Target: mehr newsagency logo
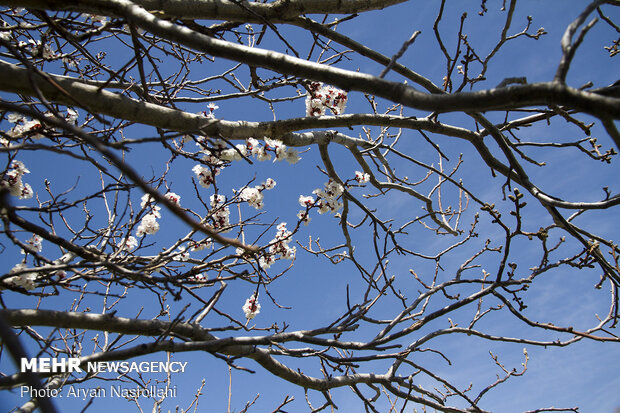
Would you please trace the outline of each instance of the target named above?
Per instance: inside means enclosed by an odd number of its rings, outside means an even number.
[[[188,362],[172,362],[150,361],[136,362],[138,361],[112,361],[88,362],[83,367],[79,358],[21,358],[21,362],[20,369],[22,373],[30,372],[39,373],[63,373],[82,372],[85,370],[89,373],[103,373],[108,372],[125,374],[130,373],[184,373]]]
[[[188,362],[134,361],[123,361],[91,362],[81,363],[79,358],[21,358],[20,369],[22,373],[30,372],[37,373],[71,373],[75,372],[102,373],[118,373],[122,374],[135,373],[184,373]],[[147,397],[155,398],[169,397],[173,398],[177,396],[177,386],[151,385],[143,387],[125,387],[121,385],[111,385],[107,388],[101,387],[83,388],[70,385],[62,389],[52,388],[36,388],[29,386],[20,386],[20,396],[32,398],[37,397],[55,397],[80,398],[84,400],[91,398],[114,397],[130,398]]]

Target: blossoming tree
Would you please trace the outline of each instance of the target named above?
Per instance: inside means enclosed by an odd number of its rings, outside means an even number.
[[[497,396],[536,363],[535,352],[581,343],[617,343],[619,267],[618,229],[620,85],[616,84],[619,37],[618,2],[600,0],[556,12],[567,18],[561,30],[546,19],[546,10],[528,10],[516,0],[463,5],[395,0],[157,1],[147,0],[0,0],[0,170],[0,216],[2,223],[0,282],[1,388],[13,396],[22,385],[37,390],[14,403],[24,410],[58,411],[60,400],[43,391],[78,386],[92,389],[107,382],[170,387],[181,381],[185,397],[126,397],[138,408],[246,411],[328,411],[344,405],[344,411],[411,411],[478,412],[501,409]],[[84,372],[20,372],[20,357],[79,358],[82,366],[94,361],[146,360],[161,356],[191,360],[201,373],[182,376]],[[530,400],[523,388],[519,411],[578,411],[573,405],[557,406],[558,392]],[[99,409],[111,400],[94,396],[81,400],[81,408]]]

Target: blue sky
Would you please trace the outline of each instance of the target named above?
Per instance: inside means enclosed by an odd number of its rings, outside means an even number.
[[[514,378],[488,393],[479,406],[494,412],[520,412],[541,407],[581,407],[581,411],[613,412],[620,404],[618,371],[620,350],[616,344],[581,342],[567,348],[542,348],[527,346],[530,359],[526,375]],[[277,307],[262,293],[260,314],[252,322],[258,327],[289,324],[291,330],[316,328],[329,323],[345,311],[347,285],[354,300],[364,292],[358,275],[349,263],[334,266],[299,250],[293,269],[269,286],[269,291],[285,309]],[[519,2],[509,34],[522,30],[528,15],[533,15],[532,32],[542,26],[548,34],[536,41],[522,37],[506,45],[490,63],[486,81],[476,84],[475,89],[491,88],[507,77],[526,76],[529,82],[551,81],[561,54],[559,43],[565,28],[585,5],[580,1],[529,1]],[[423,32],[399,61],[440,85],[445,72],[445,60],[438,50],[431,26],[438,9],[437,2],[408,2],[380,11],[369,12],[340,25],[339,31],[391,57],[415,29]],[[595,323],[594,314],[604,315],[608,307],[608,284],[596,291],[599,270],[577,271],[563,268],[540,277],[525,296],[530,318],[585,327]],[[217,183],[228,196],[254,178],[257,184],[272,176],[277,182],[276,190],[266,193],[264,222],[295,222],[298,195],[308,195],[326,181],[315,165],[322,165],[317,148],[311,148],[297,165],[278,163],[235,164],[223,171]],[[428,345],[449,355],[451,366],[434,353],[417,353],[415,359],[463,389],[473,382],[475,394],[501,373],[489,355],[490,350],[510,369],[520,367],[523,361],[522,344],[490,343],[470,336],[451,334],[435,339]],[[528,150],[528,154],[549,164],[544,169],[526,164],[526,171],[543,190],[568,200],[599,200],[603,185],[613,193],[620,192],[617,161],[609,165],[585,160],[577,150],[569,148],[560,151]],[[163,410],[188,406],[203,377],[206,382],[198,411],[226,411],[229,381],[227,364],[201,353],[173,354],[173,360],[189,361],[189,372],[175,378],[179,396],[164,403]],[[252,361],[239,361],[241,365],[257,373],[233,371],[231,410],[238,411],[260,394],[250,411],[271,411],[289,394],[295,397],[288,411],[306,411],[303,390],[269,374]],[[57,193],[79,183],[72,196],[89,192],[99,173],[89,165],[69,166],[63,156],[37,151],[20,153],[19,157],[32,172],[24,178],[44,201],[44,179],[48,179]],[[617,57],[611,59],[601,45],[609,45],[618,34],[600,22],[590,31],[576,57],[566,82],[576,88],[590,80],[598,88],[613,83],[620,72]],[[434,137],[450,159],[445,166],[453,166],[461,153],[465,161],[458,176],[478,197],[506,208],[501,196],[502,178],[493,178],[471,146],[455,139]],[[498,37],[506,15],[499,10],[500,2],[489,3],[487,16],[478,16],[479,2],[470,2],[464,31],[480,55],[486,55]],[[422,259],[391,257],[387,275],[395,275],[402,290],[412,299],[419,287],[408,273],[412,268],[425,279],[432,276],[435,264]],[[270,108],[250,99],[218,102],[217,118],[229,120],[272,120]],[[295,234],[295,240],[307,246],[310,236],[332,246],[342,243],[335,216],[314,214],[312,223]],[[199,209],[191,184],[193,162],[180,159],[173,162],[167,180],[171,190],[181,195],[182,206]],[[384,217],[391,217],[401,223],[423,213],[419,204],[399,195],[367,201]],[[548,128],[540,125],[522,129],[521,138],[533,141],[566,141],[582,136],[579,129],[556,118]],[[168,156],[152,144],[129,152],[127,160],[146,177],[161,175]],[[503,312],[480,322],[491,333],[552,340],[552,336],[525,327]],[[478,228],[480,239],[456,251],[437,277],[445,279],[488,238],[495,240],[502,236],[485,217]],[[588,214],[579,224],[609,239],[618,239],[619,209]],[[153,317],[158,310],[157,297],[148,291],[132,292],[134,298],[119,304],[119,314],[129,318],[143,309],[142,317]],[[243,302],[254,291],[251,284],[231,283],[217,306],[241,319]],[[436,166],[438,156],[417,132],[404,130],[399,149]],[[150,254],[173,242],[187,230],[165,210]],[[440,28],[450,53],[454,50],[462,5],[449,4]],[[417,251],[431,254],[450,244],[451,239],[420,237],[413,231],[404,244]],[[350,178],[358,168],[351,156],[339,148],[329,148],[341,176]],[[358,398],[347,388],[334,390],[332,396],[341,411],[362,411]],[[528,199],[526,228],[535,231],[550,220],[535,200]],[[539,257],[534,246],[517,242],[514,255],[521,269],[535,265]],[[277,119],[304,116],[304,101],[300,99],[274,105]],[[361,57],[340,63],[341,67],[378,75],[383,67]],[[355,234],[364,264],[372,263],[370,232],[366,226]],[[23,257],[5,238],[0,269],[6,272]],[[367,113],[370,105],[360,93],[350,93],[346,113]],[[35,306],[37,301],[4,291],[2,298],[9,308]],[[309,36],[295,28],[281,27],[282,32],[305,52]],[[76,295],[63,294],[44,300],[43,308],[65,309]],[[234,63],[217,59],[214,65],[195,66],[195,78],[207,76]],[[126,408],[127,401],[108,398],[98,401],[89,412]],[[473,122],[461,114],[441,115],[439,120],[473,129]],[[321,376],[316,363],[293,359],[290,364],[314,376]],[[64,411],[79,411],[87,401],[64,399],[55,403]],[[153,128],[134,127],[125,130],[126,137],[156,136]],[[88,206],[97,223],[105,222],[103,203],[92,201]],[[394,158],[394,168],[419,180],[421,172]],[[450,315],[454,322],[467,323],[476,310],[469,307],[459,314]],[[597,124],[592,133],[607,150],[613,144]],[[25,401],[15,392],[2,392],[10,407]],[[269,33],[261,46],[283,50],[283,45]],[[372,338],[377,331],[373,326],[361,328],[356,340]],[[389,317],[397,312],[389,300],[375,315]],[[210,314],[202,324],[206,326],[225,325],[225,319]],[[420,334],[449,326],[445,317],[423,329]],[[387,365],[378,361],[359,371],[383,373]],[[99,312],[102,303],[89,297],[78,308],[90,307]],[[113,65],[125,57],[111,48],[106,59]],[[83,221],[83,211],[76,210],[67,218],[76,224]],[[308,395],[314,407],[325,402],[319,392]],[[173,315],[186,303],[168,300]],[[341,131],[356,137],[364,132],[358,127]],[[11,371],[6,357],[0,358],[0,370]],[[54,247],[44,245],[44,253],[56,259]],[[420,386],[432,388],[437,383],[421,378]],[[135,208],[142,194],[134,190],[131,197]],[[440,308],[448,301],[432,300],[430,308]],[[256,211],[244,205],[240,208],[245,217]],[[489,119],[500,122],[504,114],[488,114]],[[492,268],[497,262],[493,258],[479,262]],[[619,11],[607,9],[610,17],[618,21]],[[556,229],[550,236],[553,240],[565,235]],[[186,105],[189,112],[204,110],[197,106]],[[465,215],[469,218],[479,208],[474,205]],[[284,269],[288,262],[275,264],[273,270]],[[275,235],[274,227],[265,236],[265,242]],[[405,115],[423,115],[416,111],[405,109]],[[388,79],[402,80],[397,74],[389,73]],[[352,208],[351,221],[361,214]],[[203,190],[202,194],[206,200],[213,190]],[[207,299],[213,292],[209,289],[201,293]],[[400,341],[406,345],[420,336]],[[151,358],[164,361],[163,353]],[[445,194],[454,203],[455,193]],[[379,100],[380,110],[389,104]],[[295,94],[291,87],[285,94]]]

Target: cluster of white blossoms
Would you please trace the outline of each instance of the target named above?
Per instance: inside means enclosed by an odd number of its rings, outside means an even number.
[[[43,238],[37,234],[33,234],[31,238],[24,243],[29,247],[28,251],[21,250],[21,254],[26,254],[26,252],[30,252],[32,251],[37,252],[37,253],[42,251],[42,244]]]
[[[317,196],[317,200],[314,204],[318,209],[319,214],[323,214],[327,212],[335,213],[343,207],[343,204],[339,200],[344,191],[344,187],[340,184],[331,179],[325,184],[323,190],[317,188],[312,192]]]
[[[317,198],[310,196],[300,195],[298,201],[300,206],[306,208],[298,212],[297,217],[304,225],[308,225],[311,220],[309,213],[312,208],[318,208],[319,215],[328,212],[335,213],[343,207],[343,203],[339,200],[344,191],[344,187],[330,178],[322,190],[317,188],[312,192]],[[359,171],[355,171],[355,175],[353,179],[360,185],[367,184],[370,180],[370,174]]]
[[[142,218],[141,222],[136,231],[136,235],[139,237],[149,234],[154,234],[158,232],[159,228],[158,218],[161,218],[160,207],[156,205],[154,199],[148,194],[144,194],[141,199],[141,208],[150,211]],[[180,206],[180,196],[172,192],[164,194],[165,198]]]
[[[200,241],[189,240],[187,245],[178,247],[176,252],[173,254],[173,258],[178,261],[189,261],[191,257],[190,256],[190,252],[195,252],[203,250],[208,248],[212,248],[213,242],[211,238],[207,238]]]
[[[205,188],[209,188],[215,181],[215,176],[219,175],[220,171],[220,168],[209,168],[199,164],[194,166],[192,170],[195,174],[199,184]]]
[[[32,272],[28,273],[24,273],[7,278],[3,281],[13,286],[20,287],[29,290],[36,288],[35,280],[37,279],[37,274]],[[21,271],[27,268],[26,264],[22,263],[19,263],[12,268],[9,272],[10,275],[16,272]]]
[[[169,192],[164,195],[164,198],[168,199],[170,201],[178,206],[180,206],[180,196],[175,193],[171,192]]]
[[[35,132],[44,128],[39,120],[31,120],[24,116],[20,114],[10,113],[7,117],[8,122],[15,124],[6,134],[10,137],[20,137],[26,134],[33,132],[31,136],[34,139],[39,139],[43,136]]]
[[[229,220],[230,216],[230,212],[229,207],[225,205],[226,201],[225,195],[215,194],[210,196],[210,204],[212,209],[212,213],[211,217],[214,223],[213,225],[214,229],[218,230],[222,230],[222,232],[226,232],[230,231],[230,222]]]
[[[178,247],[176,252],[173,256],[173,259],[177,261],[189,261],[190,258],[189,249],[188,247],[187,247],[182,246]]]
[[[291,260],[295,259],[296,247],[290,247],[289,245],[292,240],[292,232],[287,230],[285,221],[277,226],[277,232],[275,238],[270,241],[270,245],[267,251],[259,259],[259,265],[264,269],[268,268],[279,258]]]
[[[136,231],[136,236],[141,237],[147,234],[155,234],[159,229],[159,224],[156,219],[161,217],[160,211],[161,207],[154,205],[154,199],[148,194],[144,194],[141,199],[141,209],[150,209],[150,211],[142,218],[141,222]]]
[[[344,112],[347,100],[347,93],[344,91],[328,85],[324,85],[319,82],[311,82],[309,86],[309,92],[306,97],[306,115],[309,116],[316,117],[325,115],[328,109],[335,115],[343,114]]]
[[[49,43],[42,44],[40,40],[36,41],[32,39],[29,39],[28,42],[22,41],[18,42],[18,48],[27,48],[32,55],[36,56],[40,55],[43,59],[47,60],[51,60],[56,58],[56,53],[51,47]]]
[[[285,160],[291,164],[295,164],[301,159],[297,150],[293,148],[288,148],[282,141],[268,138],[264,138],[265,145],[261,145],[257,139],[253,138],[248,138],[245,144],[238,144],[233,148],[223,149],[219,155],[219,159],[226,161],[237,161],[249,156],[255,156],[258,161],[266,161],[271,159],[271,153],[274,153],[274,162]]]
[[[77,124],[78,116],[78,112],[75,110],[71,108],[67,108],[67,115],[65,116],[65,120],[69,123],[75,125]]]
[[[29,199],[33,197],[33,191],[31,187],[28,183],[23,183],[22,180],[23,175],[30,172],[21,161],[14,160],[11,164],[11,168],[5,175],[5,179],[0,182],[0,186],[7,188],[12,196],[16,196],[20,199]]]
[[[355,175],[354,179],[360,184],[364,184],[369,182],[370,180],[370,175],[367,173],[366,173],[359,171],[355,171]]]
[[[208,281],[208,274],[206,273],[200,273],[188,278],[190,281],[202,282],[204,282]]]
[[[146,214],[142,219],[136,231],[136,236],[141,237],[147,234],[152,235],[158,232],[159,228],[159,224],[156,219],[161,217],[158,211],[153,211]]]
[[[15,125],[5,133],[10,137],[23,137],[24,135],[28,135],[33,139],[40,139],[44,136],[37,132],[42,130],[43,126],[39,120],[32,120],[18,113],[10,113],[7,117],[7,121]],[[71,108],[67,108],[67,114],[63,116],[67,122],[74,125],[77,124],[78,112]],[[8,142],[4,139],[2,139],[2,144],[8,147]],[[44,115],[50,117],[55,116],[49,112]]]
[[[97,15],[93,14],[82,13],[81,17],[85,19],[86,21],[90,20],[94,23],[98,23],[102,25],[108,22],[108,17],[106,16]]]
[[[339,200],[339,199],[344,191],[344,187],[336,182],[330,179],[324,186],[323,190],[317,188],[312,193],[317,196],[317,200],[312,196],[308,196],[300,195],[298,201],[301,206],[306,208],[305,210],[301,210],[297,215],[298,219],[306,225],[308,225],[311,220],[309,212],[312,208],[317,207],[319,214],[323,214],[326,212],[330,212],[334,213],[341,209],[343,205]]]
[[[310,223],[311,219],[309,215],[309,210],[315,205],[315,200],[313,196],[308,196],[300,195],[299,202],[300,206],[304,207],[307,209],[299,211],[297,215],[298,219],[306,225]]]
[[[216,109],[219,109],[219,106],[218,106],[212,102],[207,105],[208,110],[198,113],[206,117],[211,119],[215,119],[215,115],[214,113]]]
[[[138,247],[138,243],[137,239],[133,236],[129,236],[126,240],[121,240],[116,246],[125,250],[132,250]]]
[[[258,293],[254,293],[250,298],[246,299],[245,303],[242,308],[245,314],[245,316],[248,320],[253,319],[256,315],[260,313],[261,305],[257,302],[258,296],[257,298]]]
[[[212,248],[213,244],[213,242],[211,238],[207,238],[200,241],[196,241],[192,240],[189,241],[189,246],[190,250],[194,252],[196,251],[200,251],[205,249]]]
[[[270,190],[274,188],[277,182],[271,178],[268,178],[265,182],[252,188],[248,187],[243,188],[239,193],[240,199],[247,202],[248,204],[256,209],[262,209],[264,205],[263,201],[264,197],[263,192],[265,190]]]

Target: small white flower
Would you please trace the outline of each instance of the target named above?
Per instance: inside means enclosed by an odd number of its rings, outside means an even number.
[[[152,235],[158,232],[159,228],[159,224],[157,221],[157,216],[153,213],[149,213],[142,218],[141,222],[136,231],[136,235],[140,237],[146,234],[150,234]]]
[[[292,148],[288,148],[286,152],[285,157],[286,161],[291,164],[296,164],[301,158],[299,155],[297,150]]]
[[[219,156],[220,159],[226,161],[235,161],[243,159],[241,155],[237,150],[231,148],[229,149],[222,150]],[[245,147],[244,145],[244,149],[245,151]]]
[[[354,178],[358,183],[363,184],[368,183],[370,180],[370,176],[368,173],[364,173],[359,171],[356,171],[355,174],[355,178]]]
[[[5,279],[6,282],[15,286],[21,287],[27,290],[34,289],[36,286],[35,281],[37,277],[37,273],[25,273],[17,275]],[[9,272],[9,274],[17,272],[27,268],[26,264],[21,263],[14,266]]]
[[[175,193],[171,192],[169,192],[165,194],[164,197],[172,202],[177,205],[180,206],[180,196]]]
[[[296,252],[296,247],[292,247],[285,246],[282,253],[282,258],[291,260],[295,258]]]
[[[297,216],[301,223],[302,221],[306,226],[310,223],[311,219],[308,212],[304,210],[301,210],[297,215]]]
[[[91,20],[94,23],[98,23],[102,25],[106,23],[108,19],[107,16],[93,15],[87,15]]]
[[[7,117],[8,122],[13,123],[18,123],[24,120],[25,119],[21,114],[13,113],[9,113]]]
[[[271,154],[268,152],[267,151],[265,147],[260,147],[257,152],[256,155],[257,160],[262,162],[263,161],[267,161],[271,159]]]
[[[197,281],[202,282],[208,281],[208,277],[207,273],[200,273],[193,277],[193,280]]]
[[[311,116],[316,117],[325,115],[327,113],[327,109],[335,115],[338,115],[344,113],[347,100],[347,94],[345,91],[329,86],[325,86],[319,82],[312,82],[309,86],[309,92],[306,97],[306,116]]]
[[[208,111],[204,111],[199,114],[201,114],[206,117],[211,119],[215,119],[214,111],[220,107],[212,102],[207,105]]]
[[[261,306],[257,300],[257,293],[254,293],[250,298],[246,299],[245,303],[242,308],[245,314],[245,316],[248,320],[253,319],[256,315],[260,313]]]
[[[241,191],[239,195],[242,200],[248,202],[248,204],[256,209],[260,209],[264,206],[263,201],[263,195],[259,189],[260,187],[251,188],[247,187]]]
[[[173,259],[184,262],[189,260],[190,258],[189,252],[188,252],[186,248],[180,247],[179,246],[177,252],[173,257]]]
[[[230,212],[228,206],[224,206],[226,200],[225,196],[219,194],[215,194],[210,197],[211,206],[214,210],[211,216],[214,222],[214,228],[218,230],[222,230],[222,232],[226,232],[230,231],[230,224],[229,220]]]
[[[21,188],[21,192],[19,196],[19,199],[30,199],[32,198],[34,194],[30,184],[27,183],[22,185],[24,186]]]
[[[196,165],[191,169],[195,174],[198,181],[201,186],[205,188],[209,188],[215,181],[212,171],[202,165]]]
[[[133,236],[129,236],[125,242],[125,240],[121,240],[117,245],[119,248],[123,248],[125,250],[132,250],[138,247],[138,243],[137,239]]]
[[[29,199],[33,197],[33,191],[30,185],[22,183],[22,176],[25,174],[30,172],[21,161],[14,160],[11,164],[12,169],[5,174],[5,180],[0,182],[0,186],[8,187],[9,193],[13,196],[19,197],[19,199]]]
[[[211,248],[213,244],[211,239],[209,238],[208,238],[198,242],[194,241],[189,242],[191,252],[192,251],[199,251],[203,250],[207,248]]]
[[[258,140],[254,138],[250,138],[246,139],[246,145],[247,149],[252,155],[256,155],[258,152],[260,148]]]
[[[30,246],[31,250],[35,251],[36,252],[41,252],[42,250],[42,244],[43,238],[37,234],[33,234],[31,238],[30,239],[26,241],[26,244]],[[23,249],[21,252],[23,254],[27,253]]]
[[[264,189],[269,190],[273,189],[276,185],[276,181],[275,180],[271,178],[267,178],[267,179],[262,185]]]
[[[313,205],[315,201],[315,199],[311,196],[306,196],[300,195],[299,198],[299,202],[300,206],[305,207],[309,207]]]
[[[141,208],[143,208],[144,209],[147,205],[151,206],[150,205],[154,204],[154,199],[148,194],[144,194],[141,198]]]
[[[215,194],[210,196],[210,202],[212,207],[214,207],[219,206],[224,204],[226,200],[226,197],[223,195],[219,194]]]
[[[272,255],[264,255],[266,256],[261,256],[259,259],[259,265],[264,269],[268,269],[274,262],[275,264],[275,257]]]
[[[77,124],[78,114],[78,112],[71,108],[67,108],[67,115],[65,118],[69,124]]]
[[[44,44],[42,50],[42,57],[47,60],[49,60],[55,57],[55,53],[49,44]]]

